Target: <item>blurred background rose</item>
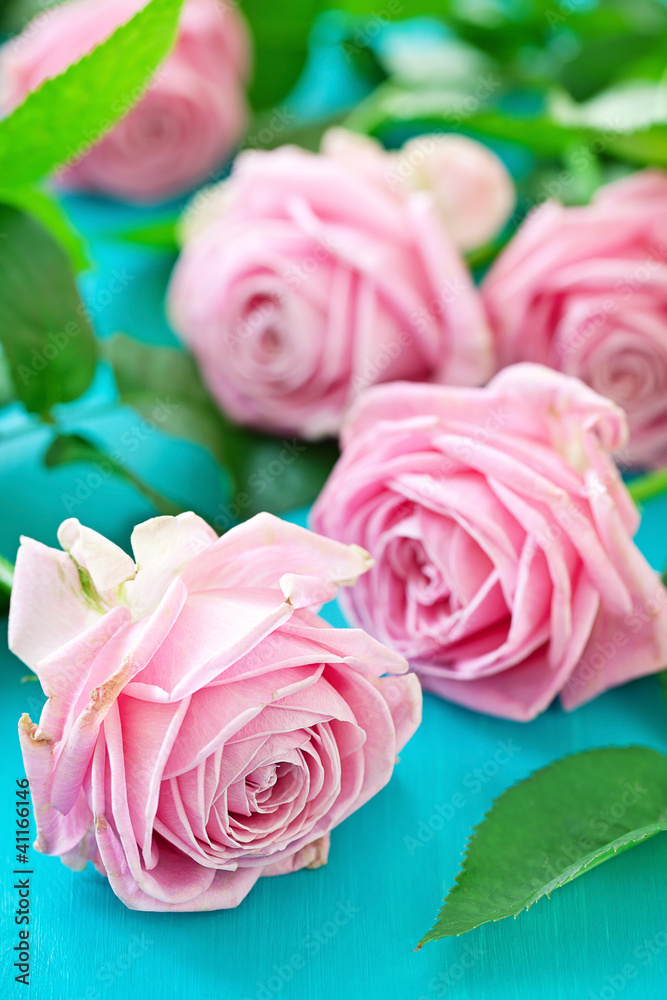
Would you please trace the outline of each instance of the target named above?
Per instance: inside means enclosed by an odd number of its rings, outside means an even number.
[[[567,207],[551,201],[535,209],[498,259],[483,283],[483,293],[497,345],[499,367],[523,360],[539,362],[580,378],[625,409],[630,427],[630,441],[621,458],[627,465],[656,467],[667,463],[667,176],[659,171],[644,171],[598,189],[590,205]]]
[[[62,173],[61,180],[67,187],[105,194],[130,201],[159,201],[183,192],[211,176],[221,166],[246,128],[247,108],[244,87],[249,72],[250,44],[245,24],[236,7],[221,0],[187,0],[182,12],[178,42],[140,102],[132,108],[136,94],[116,97],[116,102],[126,102],[129,112],[112,130]],[[7,114],[47,78],[56,76],[98,44],[143,6],[141,0],[70,0],[48,10],[0,52],[0,107]]]
[[[339,130],[324,137],[323,153],[317,154],[287,146],[271,152],[246,152],[237,158],[231,178],[214,194],[197,199],[185,224],[186,242],[172,278],[168,301],[173,325],[197,357],[205,381],[225,412],[239,422],[277,432],[295,432],[308,439],[336,433],[346,407],[367,385],[399,379],[467,384],[483,383],[493,367],[490,339],[478,294],[439,206],[442,200],[435,185],[393,192],[389,179],[398,161],[369,140]],[[512,188],[498,163],[496,185]],[[452,168],[450,194],[456,191],[461,178]],[[442,187],[446,187],[447,162],[440,167]],[[498,226],[498,212],[487,225]]]

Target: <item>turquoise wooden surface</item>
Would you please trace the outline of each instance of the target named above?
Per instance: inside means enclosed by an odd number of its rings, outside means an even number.
[[[2,737],[0,831],[3,856],[3,956],[0,997],[46,1000],[164,1000],[435,1000],[442,997],[470,1000],[654,1000],[664,997],[667,978],[667,836],[656,838],[602,866],[538,904],[522,916],[414,951],[457,872],[470,827],[481,819],[493,798],[518,779],[564,754],[591,747],[640,743],[667,752],[667,707],[654,677],[609,693],[570,715],[555,705],[538,720],[525,725],[479,716],[426,695],[423,726],[402,754],[391,785],[333,833],[330,863],[324,868],[261,881],[237,910],[203,914],[142,914],[125,909],[92,867],[78,874],[32,850],[31,987],[14,982],[15,909],[14,788],[23,771],[15,728],[23,710],[37,719],[43,699],[36,683],[21,683],[27,671],[6,649],[2,622],[0,726]],[[0,413],[0,552],[13,559],[21,532],[54,545],[57,525],[71,513],[126,547],[132,526],[154,512],[134,490],[110,478],[90,481],[91,466],[77,465],[46,471],[39,462],[51,434],[12,408]],[[83,276],[81,283],[101,337],[121,329],[151,343],[175,343],[161,309],[172,258],[120,244],[110,234],[142,214],[91,199],[69,199],[71,214],[93,240],[96,269]],[[210,457],[196,446],[166,438],[159,429],[144,435],[134,412],[117,405],[109,372],[102,366],[86,399],[61,409],[65,428],[86,433],[121,456],[127,467],[176,500],[215,519],[229,501],[227,485]],[[639,545],[657,569],[667,564],[666,498],[648,504],[639,536]],[[109,293],[114,273],[121,276],[120,290]],[[326,614],[342,625],[335,606]],[[303,524],[305,511],[293,514]]]
[[[27,670],[4,649],[0,668],[2,753],[3,938],[2,997],[32,996],[36,1000],[123,1000],[137,994],[145,1000],[302,1000],[431,999],[447,996],[468,1000],[594,1000],[622,996],[628,1000],[663,997],[667,965],[667,837],[658,837],[597,869],[514,920],[484,927],[464,937],[413,950],[456,874],[468,832],[503,788],[557,757],[587,747],[643,743],[667,752],[667,709],[655,678],[634,682],[569,715],[556,706],[526,726],[481,716],[426,696],[423,726],[404,752],[390,787],[334,832],[330,862],[324,869],[261,881],[237,910],[205,914],[145,914],[127,911],[92,867],[80,875],[33,851],[32,986],[16,985],[10,953],[14,942],[13,781],[24,774],[15,733],[18,715],[27,709],[35,719],[43,699],[36,684],[21,682]],[[212,517],[229,498],[212,461],[199,448],[165,438],[158,429],[134,448],[136,417],[112,404],[109,374],[102,371],[86,401],[62,409],[67,425],[121,450],[128,465],[183,503],[195,503]],[[45,471],[38,463],[50,433],[8,412],[0,423],[4,439],[0,444],[1,552],[12,558],[21,532],[54,545],[56,527],[68,513],[65,499],[91,470],[83,465]],[[131,278],[121,292],[97,313],[103,335],[122,327],[147,340],[167,342],[171,337],[161,317],[161,296],[170,265],[166,258],[135,249],[129,253],[100,235],[115,209],[101,203],[77,202],[73,208],[96,232],[95,255],[101,265],[84,282],[89,299],[107,286],[114,268],[124,267]],[[128,487],[107,478],[71,512],[126,546],[132,524],[152,514],[149,505]],[[667,563],[666,498],[648,505],[638,541],[655,567]]]

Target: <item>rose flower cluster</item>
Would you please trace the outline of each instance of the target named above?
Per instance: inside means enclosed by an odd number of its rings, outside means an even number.
[[[127,906],[144,910],[205,910],[237,906],[259,878],[324,865],[333,829],[384,787],[421,718],[421,687],[470,709],[527,722],[557,699],[570,710],[608,689],[667,666],[667,589],[633,542],[640,516],[617,467],[639,469],[667,464],[667,174],[648,169],[599,188],[588,206],[567,207],[551,200],[535,208],[507,239],[517,196],[509,173],[496,153],[464,135],[418,135],[395,151],[343,127],[326,131],[318,153],[291,145],[239,153],[228,177],[196,193],[177,226],[181,250],[167,290],[167,314],[221,410],[237,424],[311,440],[339,436],[342,454],[310,514],[315,533],[262,513],[220,537],[195,514],[155,518],[134,528],[131,555],[73,518],[60,525],[58,550],[24,537],[17,559],[9,622],[10,649],[35,671],[48,698],[38,723],[23,715],[19,732],[36,817],[38,849],[79,870],[91,861]],[[242,18],[231,1],[185,0],[176,44],[140,100],[110,131],[94,137],[58,175],[58,185],[139,202],[175,197],[217,174],[246,129],[250,44]],[[0,52],[0,108],[8,114],[45,80],[64,71],[140,10],[141,0],[70,0],[49,10]],[[317,613],[343,587],[339,600],[353,628],[333,628]],[[487,261],[506,242],[476,288],[470,258]]]

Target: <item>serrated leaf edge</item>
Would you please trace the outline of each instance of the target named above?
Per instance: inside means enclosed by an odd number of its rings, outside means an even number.
[[[532,772],[503,791],[493,799],[482,819],[472,828],[463,852],[461,867],[441,906],[433,926],[419,942],[415,950],[419,951],[425,944],[445,937],[460,936],[486,923],[497,922],[511,916],[515,918],[545,896],[549,898],[554,889],[559,888],[596,866],[590,862],[599,857],[598,864],[610,858],[598,856],[603,852],[608,856],[610,849],[615,855],[619,850],[625,840],[632,844],[637,844],[661,832],[667,832],[667,814],[649,827],[638,828],[611,842],[599,852],[589,853],[564,871],[569,872],[576,868],[574,872],[561,880],[554,879],[531,897],[514,912],[480,921],[463,931],[452,933],[436,933],[437,925],[442,919],[452,893],[457,886],[461,887],[461,880],[464,875],[472,844],[498,802],[505,794],[532,780],[560,763],[573,757],[581,757],[604,750],[637,750],[656,749],[634,744],[624,747],[612,746],[591,748],[566,755]]]

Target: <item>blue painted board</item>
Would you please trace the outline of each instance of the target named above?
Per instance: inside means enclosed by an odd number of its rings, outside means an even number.
[[[23,774],[15,727],[21,711],[37,717],[43,700],[36,683],[21,683],[27,670],[1,646],[0,731],[2,735],[0,833],[3,856],[3,961],[0,970],[0,997],[40,1000],[164,1000],[436,1000],[442,996],[465,1000],[657,1000],[667,993],[667,837],[660,836],[600,867],[519,917],[414,951],[457,872],[468,833],[500,791],[549,761],[584,748],[639,743],[667,752],[667,708],[654,677],[611,692],[569,715],[555,706],[529,725],[491,719],[426,696],[423,726],[402,754],[391,785],[333,833],[330,861],[326,868],[261,881],[237,910],[203,914],[142,914],[125,909],[94,869],[74,874],[55,860],[32,853],[32,986],[16,984],[10,956],[15,941],[13,782]],[[87,465],[47,471],[39,465],[49,434],[12,408],[0,414],[0,552],[13,558],[21,532],[54,545],[57,525],[70,513],[126,546],[132,525],[152,515],[151,507],[129,487],[107,478],[92,486]],[[194,445],[168,439],[157,430],[134,446],[137,417],[116,403],[110,374],[102,368],[86,399],[61,410],[67,428],[87,432],[112,449],[120,449],[126,464],[168,495],[213,517],[229,499],[227,484],[208,455]],[[88,300],[100,303],[95,320],[103,336],[121,328],[150,342],[174,343],[162,313],[162,296],[170,265],[169,257],[119,245],[106,235],[119,207],[81,198],[70,206],[95,234],[96,269],[82,282]],[[640,546],[657,569],[667,563],[667,498],[648,504],[639,536]],[[99,295],[119,267],[132,276],[110,300]]]

